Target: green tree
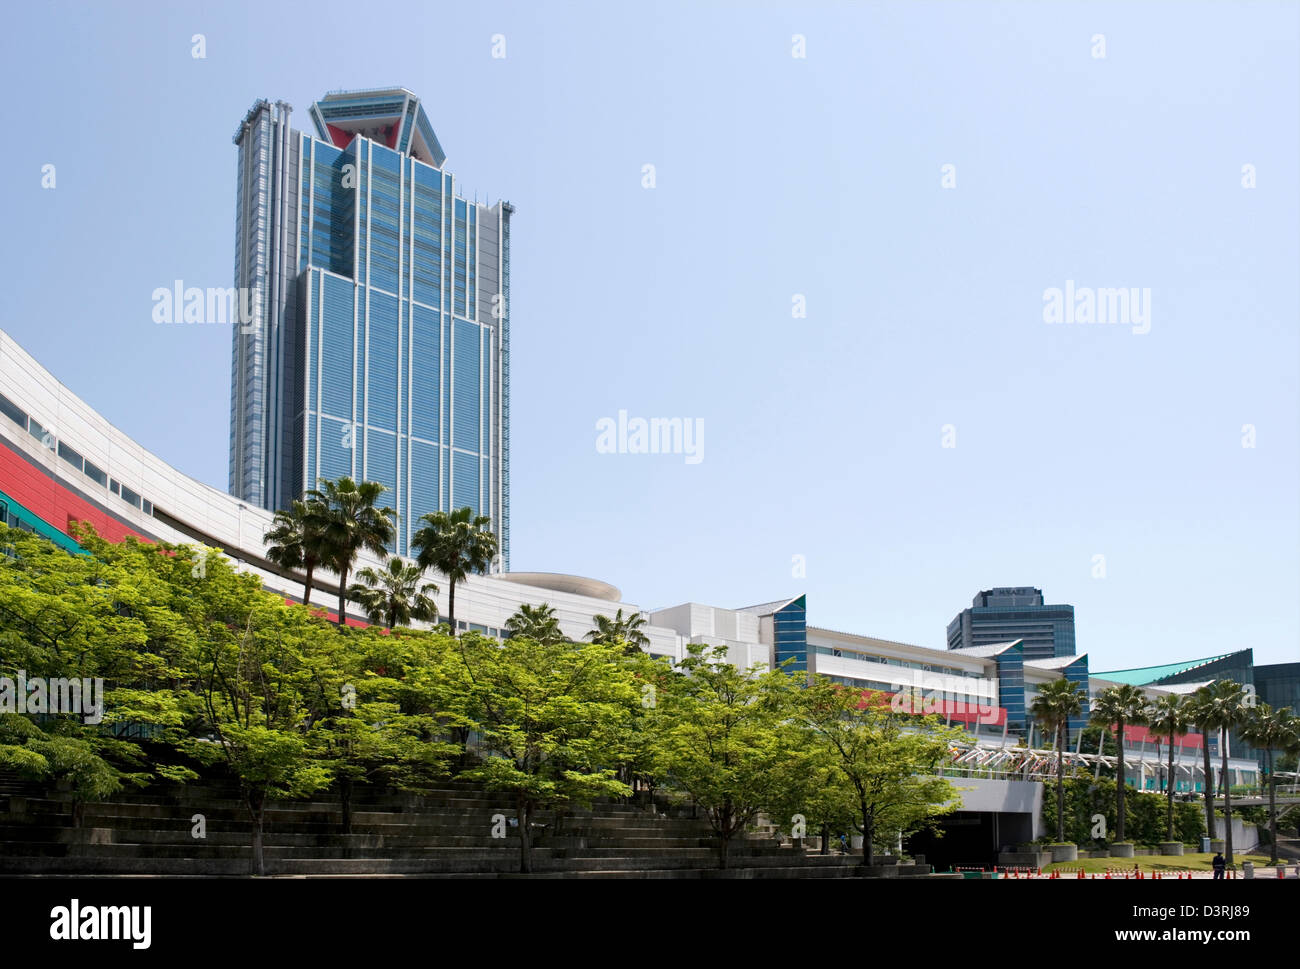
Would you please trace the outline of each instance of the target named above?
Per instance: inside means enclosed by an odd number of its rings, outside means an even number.
[[[660,712],[659,696],[678,688],[683,674],[673,669],[670,661],[665,657],[638,653],[621,655],[620,664],[630,673],[641,700],[626,728],[622,745],[627,757],[620,770],[620,776],[635,792],[643,791],[649,804],[653,807],[655,794],[662,781],[660,752],[667,723]]]
[[[117,545],[102,541],[87,524],[73,530],[88,554],[72,555],[42,537],[0,525],[0,545],[8,551],[0,561],[0,672],[12,677],[23,671],[30,680],[92,682],[91,695],[81,695],[83,714],[60,712],[33,704],[7,718],[0,759],[34,779],[59,780],[71,784],[74,803],[73,818],[79,824],[84,803],[120,789],[123,784],[143,785],[155,777],[181,781],[194,777],[192,770],[166,761],[153,762],[138,741],[146,734],[161,749],[184,733],[178,687],[184,682],[181,668],[193,633],[168,606],[179,596],[168,579],[174,575],[193,585],[192,549],[152,545],[132,539]],[[102,680],[102,695],[96,696],[95,680]]]
[[[936,717],[916,717],[894,713],[886,696],[843,688],[820,676],[801,693],[802,720],[811,734],[813,744],[830,753],[839,772],[839,785],[854,808],[854,826],[863,836],[863,866],[874,865],[874,850],[884,837],[904,836],[934,825],[939,817],[960,807],[958,789],[937,773],[964,732],[944,726]]]
[[[645,622],[644,615],[637,613],[624,617],[620,607],[613,618],[601,614],[593,617],[596,626],[586,634],[586,638],[594,643],[617,644],[628,654],[643,652],[649,645],[649,640],[641,628]]]
[[[353,795],[358,784],[377,785],[414,793],[425,793],[447,773],[448,763],[458,751],[457,745],[445,741],[427,689],[422,689],[410,674],[429,662],[416,641],[396,635],[384,635],[374,628],[336,637],[336,648],[309,656],[315,693],[310,701],[312,721],[318,724],[322,761],[338,781],[344,833],[351,833]]]
[[[389,544],[393,541],[395,512],[387,506],[378,509],[375,504],[387,489],[377,482],[357,483],[345,475],[336,481],[322,479],[319,489],[308,492],[307,527],[320,537],[323,561],[327,561],[339,577],[338,596],[338,626],[345,626],[349,574],[360,552],[365,548],[378,555],[385,555]]]
[[[719,867],[728,867],[731,842],[765,810],[780,802],[782,792],[799,776],[808,734],[795,723],[797,686],[793,677],[782,671],[740,670],[726,660],[726,648],[690,643],[687,658],[677,665],[685,675],[671,679],[658,693],[657,710],[662,722],[656,770],[668,786],[687,794],[704,813],[717,838]],[[621,650],[627,641],[617,638],[599,648]]]
[[[799,776],[806,735],[794,720],[798,687],[791,676],[780,670],[741,670],[729,663],[725,647],[690,643],[687,656],[676,666],[684,675],[673,677],[658,694],[658,712],[662,726],[656,763],[666,785],[689,796],[704,814],[718,839],[718,866],[727,869],[732,842],[765,810],[780,803],[781,793]],[[626,640],[616,637],[603,648],[621,650],[627,648]]]
[[[309,654],[332,645],[326,627],[304,611],[290,608],[263,594],[256,576],[235,574],[222,560],[208,564],[204,587],[222,589],[222,593],[206,593],[221,600],[224,623],[210,615],[193,655],[195,735],[182,746],[193,758],[206,765],[222,761],[239,782],[252,827],[251,873],[264,875],[263,834],[267,800],[305,796],[330,784],[331,774],[322,757],[320,734],[312,720],[311,699],[316,687]]]
[[[1118,749],[1117,760],[1117,785],[1116,842],[1125,841],[1125,799],[1127,791],[1124,745],[1124,727],[1130,724],[1142,724],[1148,704],[1145,695],[1136,685],[1120,684],[1101,691],[1092,702],[1092,721],[1104,725],[1114,724]]]
[[[1221,772],[1220,779],[1225,801],[1225,861],[1230,867],[1233,863],[1231,789],[1228,764],[1228,737],[1231,730],[1246,720],[1248,713],[1246,694],[1241,685],[1232,681],[1220,680],[1208,685],[1204,700],[1206,721],[1211,727],[1220,731]]]
[[[1284,749],[1290,744],[1296,743],[1295,737],[1300,727],[1300,719],[1292,715],[1290,709],[1286,707],[1276,710],[1263,703],[1250,710],[1241,730],[1242,738],[1265,752],[1266,757],[1269,801],[1270,863],[1276,864],[1278,860],[1277,839],[1276,781],[1274,774],[1273,755],[1274,749]]]
[[[399,556],[390,556],[386,568],[379,570],[368,567],[359,570],[356,577],[361,581],[350,586],[348,597],[361,605],[371,623],[383,623],[390,630],[399,625],[408,626],[413,618],[425,621],[436,621],[438,612],[434,597],[439,589],[434,583],[421,583],[424,570],[417,564],[409,563]]]
[[[75,735],[76,731],[66,722],[57,722],[47,731],[41,729],[27,717],[16,713],[0,713],[0,768],[14,770],[26,779],[68,783],[73,797],[73,825],[80,828],[83,808],[86,802],[103,798],[122,789],[125,775],[96,752],[94,745]]]
[[[1069,720],[1081,712],[1085,695],[1079,684],[1062,678],[1042,686],[1030,705],[1030,712],[1046,731],[1053,735],[1057,751],[1057,838],[1060,842],[1064,837],[1064,751],[1067,744],[1067,735]]]
[[[1185,698],[1175,693],[1158,697],[1148,709],[1147,718],[1151,733],[1156,736],[1167,738],[1168,748],[1168,760],[1166,782],[1167,814],[1167,841],[1174,841],[1174,825],[1175,755],[1178,739],[1186,734],[1190,726]]]
[[[422,568],[433,569],[445,575],[448,580],[448,621],[452,634],[456,635],[455,602],[455,587],[473,573],[481,573],[489,568],[498,550],[497,538],[489,529],[491,519],[486,516],[474,516],[472,508],[466,506],[449,513],[440,511],[424,515],[421,519],[425,524],[412,536],[411,546],[418,550],[417,561]]]
[[[524,604],[508,619],[505,628],[510,635],[529,638],[543,644],[550,645],[567,640],[561,629],[553,607],[544,603],[538,606]]]
[[[265,534],[263,540],[267,543],[266,556],[270,561],[287,569],[303,568],[305,572],[303,605],[309,605],[314,586],[314,571],[327,558],[327,549],[316,526],[320,518],[319,510],[300,500],[293,500],[289,509],[276,512],[270,529]]]
[[[462,664],[464,692],[452,698],[453,710],[478,729],[491,756],[460,775],[513,796],[517,815],[521,873],[533,871],[531,826],[535,812],[570,802],[586,803],[599,796],[626,796],[630,789],[615,776],[625,754],[619,742],[639,697],[632,677],[618,663],[615,649],[595,644],[539,643],[526,637],[513,637],[500,644],[471,632],[460,638],[457,653]]]
[[[765,811],[776,828],[792,837],[819,838],[821,854],[828,854],[831,836],[855,830],[859,807],[854,793],[838,763],[839,754],[824,743],[805,749],[800,759],[801,769],[791,778],[791,782],[777,790],[774,801]],[[801,826],[802,834],[796,832],[796,826]]]

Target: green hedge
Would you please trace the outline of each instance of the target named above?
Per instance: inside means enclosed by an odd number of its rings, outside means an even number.
[[[1112,843],[1118,836],[1116,829],[1116,785],[1113,779],[1078,775],[1066,778],[1064,785],[1065,803],[1064,838],[1081,846]],[[1165,795],[1129,789],[1126,794],[1125,840],[1141,845],[1154,845],[1167,840],[1167,800]],[[1206,831],[1201,803],[1176,801],[1174,807],[1174,840],[1195,845]],[[1044,784],[1042,818],[1047,834],[1046,840],[1054,840],[1056,829],[1056,786],[1053,780]],[[1106,818],[1106,839],[1092,838],[1093,818],[1098,813]]]

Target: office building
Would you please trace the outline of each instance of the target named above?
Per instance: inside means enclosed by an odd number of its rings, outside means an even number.
[[[1031,587],[1001,587],[983,591],[975,596],[970,607],[958,614],[947,626],[947,646],[953,650],[987,646],[1018,640],[1023,643],[1023,655],[1026,660],[1050,659],[1075,655],[1076,649],[1073,606],[1045,604],[1042,590]]]
[[[235,287],[251,293],[252,319],[233,325],[229,492],[265,510],[282,508],[324,478],[378,481],[388,489],[382,500],[398,512],[395,552],[410,555],[410,540],[423,514],[468,506],[492,519],[505,571],[509,566],[509,338],[510,204],[473,202],[459,195],[455,176],[444,168],[445,155],[418,97],[404,89],[332,92],[309,108],[314,135],[293,129],[288,104],[257,101],[237,129],[238,171]]]

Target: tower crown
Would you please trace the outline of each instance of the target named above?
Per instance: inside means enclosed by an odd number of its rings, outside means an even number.
[[[346,147],[357,134],[374,140],[400,153],[409,155],[436,168],[441,168],[446,157],[416,94],[403,88],[349,91],[332,91],[311,106],[310,113],[319,138],[341,148]]]

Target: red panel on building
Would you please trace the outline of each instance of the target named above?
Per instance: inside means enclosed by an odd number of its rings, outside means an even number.
[[[337,613],[325,607],[312,603],[309,607],[314,615],[326,619],[332,623],[337,623]],[[346,625],[358,628],[368,628],[368,623],[350,617],[346,619]],[[284,598],[285,605],[303,605],[299,599]],[[388,630],[381,630],[386,634]],[[317,592],[322,591],[317,588]]]
[[[980,724],[1000,727],[1006,724],[1007,716],[1006,709],[1000,706],[982,705],[972,702],[933,698],[923,694],[916,698],[916,708],[912,709],[914,702],[910,689],[904,688],[897,694],[876,690],[861,690],[862,698],[858,708],[863,708],[869,703],[881,706],[889,706],[899,712],[938,716],[948,721]]]
[[[91,524],[100,536],[112,542],[120,542],[129,534],[146,541],[150,540],[78,496],[47,475],[8,447],[0,444],[0,487],[30,511],[66,534],[73,522],[85,522]],[[117,500],[112,494],[105,491],[105,501]],[[91,488],[99,487],[92,482],[87,483]]]
[[[346,148],[351,142],[353,135],[327,122],[326,126],[331,137],[335,145],[340,148]]]
[[[1126,724],[1124,731],[1125,743],[1168,743],[1169,738],[1153,735],[1147,727],[1139,725]],[[1177,746],[1199,750],[1202,745],[1202,735],[1195,733],[1190,733],[1177,738]],[[1113,732],[1114,725],[1110,726]]]

